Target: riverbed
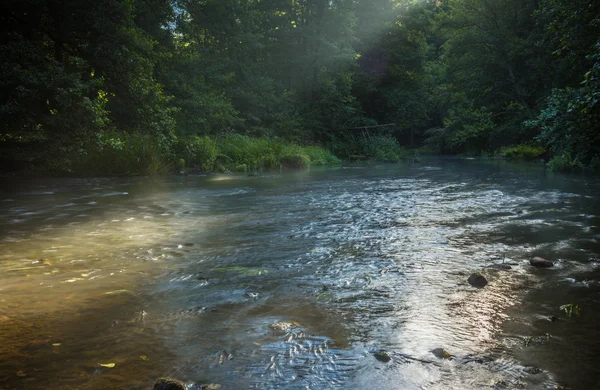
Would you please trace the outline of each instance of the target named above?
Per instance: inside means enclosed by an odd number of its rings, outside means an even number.
[[[491,161],[441,159],[390,165],[359,165],[266,173],[256,176],[237,174],[143,178],[29,179],[5,181],[0,194],[0,389],[149,389],[159,376],[172,376],[193,384],[220,384],[223,389],[563,389],[600,388],[600,340],[596,327],[600,320],[600,177],[551,173],[541,165]],[[490,283],[480,290],[466,282],[472,272],[481,272]],[[553,268],[537,269],[528,263],[536,255],[555,261]],[[430,351],[442,347],[449,355],[441,358]],[[492,269],[497,264],[511,265],[511,270]]]

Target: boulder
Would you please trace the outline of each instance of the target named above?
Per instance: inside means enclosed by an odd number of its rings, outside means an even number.
[[[534,258],[530,260],[530,265],[535,267],[544,268],[553,267],[554,263],[552,261],[539,257],[534,257]]]
[[[435,356],[440,359],[449,359],[453,357],[450,353],[442,348],[437,348],[431,351],[431,353]]]
[[[485,287],[488,283],[487,279],[482,275],[479,273],[474,273],[469,276],[468,280],[467,280],[470,285],[477,288],[481,288]]]
[[[183,382],[177,379],[164,377],[158,379],[153,388],[153,390],[187,390],[187,385]]]

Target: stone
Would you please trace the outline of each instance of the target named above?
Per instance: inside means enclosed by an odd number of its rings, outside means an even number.
[[[553,267],[554,263],[552,261],[539,257],[534,257],[534,258],[530,260],[530,265],[535,267],[542,268],[546,268]]]
[[[440,359],[449,359],[453,356],[450,353],[442,348],[437,348],[431,351],[431,353],[435,354],[433,355]]]
[[[164,377],[158,379],[153,388],[153,390],[187,390],[187,385],[183,382],[177,379]]]
[[[378,350],[380,351],[376,351],[373,355],[377,360],[385,363],[389,362],[391,360],[391,356],[390,355],[387,351],[383,350]]]
[[[481,288],[485,287],[488,283],[487,279],[482,275],[479,273],[474,273],[469,276],[468,280],[467,280],[470,285],[477,288]]]

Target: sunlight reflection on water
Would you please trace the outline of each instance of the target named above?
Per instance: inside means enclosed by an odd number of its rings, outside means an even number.
[[[554,362],[548,346],[567,348],[560,336],[566,331],[578,340],[596,336],[587,317],[574,329],[560,324],[549,329],[544,316],[558,313],[552,308],[564,291],[573,291],[574,298],[598,307],[583,288],[600,290],[593,273],[598,253],[598,182],[558,176],[551,179],[536,166],[526,169],[469,162],[443,161],[429,164],[313,170],[255,177],[236,175],[155,179],[89,179],[23,182],[1,195],[0,288],[0,385],[21,388],[148,388],[158,375],[171,375],[199,383],[219,382],[227,388],[407,388],[552,388],[557,382],[555,371],[568,378]],[[531,270],[526,261],[534,254],[560,260],[556,268],[544,273]],[[465,281],[473,271],[481,271],[490,282],[482,291],[470,287]],[[531,301],[531,295],[556,281],[564,285]],[[430,351],[442,347],[454,356],[451,360],[437,359]],[[504,261],[514,265],[509,272],[484,268]],[[392,359],[386,364],[374,358],[374,352],[384,349]],[[112,370],[97,365],[109,361],[117,364]],[[586,365],[591,381],[599,371]],[[598,346],[589,343],[589,357]]]

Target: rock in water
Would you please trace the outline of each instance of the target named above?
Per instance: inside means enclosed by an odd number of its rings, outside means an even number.
[[[153,390],[187,390],[187,387],[185,383],[177,379],[164,377],[158,379],[153,388]]]
[[[479,273],[472,273],[468,279],[468,283],[472,286],[477,288],[481,288],[485,287],[488,283],[487,279],[482,275]]]
[[[484,267],[486,268],[498,270],[508,270],[512,269],[512,266],[508,264],[502,263],[500,264],[494,264]]]
[[[552,261],[539,257],[535,257],[531,260],[530,261],[530,265],[537,267],[544,268],[553,267],[554,263]]]
[[[440,359],[449,359],[453,356],[451,354],[442,348],[437,348],[431,351],[431,353],[435,354],[433,355]]]
[[[379,361],[386,363],[390,361],[391,360],[391,356],[390,355],[387,351],[383,350],[379,350],[373,354],[375,358]]]

